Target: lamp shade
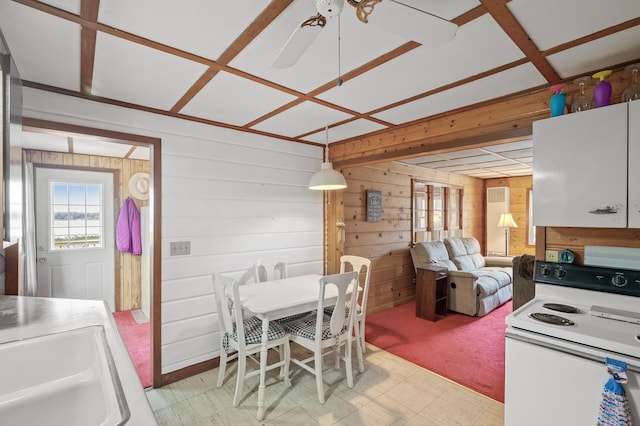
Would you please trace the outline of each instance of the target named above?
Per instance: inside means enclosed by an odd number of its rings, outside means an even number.
[[[332,163],[328,162],[324,162],[321,166],[321,170],[315,173],[311,178],[309,182],[308,188],[312,190],[332,190],[343,189],[347,187],[346,181],[343,175],[332,168]]]
[[[499,227],[513,228],[517,228],[518,227],[513,218],[511,213],[502,213],[500,217],[499,221],[497,225]]]

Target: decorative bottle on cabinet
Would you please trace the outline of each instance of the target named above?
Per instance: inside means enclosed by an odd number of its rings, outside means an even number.
[[[593,92],[594,100],[594,104],[596,108],[609,105],[612,91],[612,85],[604,79],[613,72],[610,70],[605,70],[593,74],[593,78],[596,78],[600,80],[598,84],[594,88]]]
[[[563,83],[561,84],[556,84],[550,88],[555,94],[551,96],[549,104],[552,117],[563,115],[565,110],[566,102],[566,93],[561,93],[563,88],[567,85]]]

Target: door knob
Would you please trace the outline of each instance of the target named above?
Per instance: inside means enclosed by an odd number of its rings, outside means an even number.
[[[38,262],[42,263],[46,263],[47,262],[47,258],[45,257],[40,257],[39,259],[38,257]]]

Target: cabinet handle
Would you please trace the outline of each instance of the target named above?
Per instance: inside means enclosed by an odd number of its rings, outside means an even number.
[[[588,212],[591,214],[617,214],[619,210],[613,207],[607,206],[604,208],[599,208]]]

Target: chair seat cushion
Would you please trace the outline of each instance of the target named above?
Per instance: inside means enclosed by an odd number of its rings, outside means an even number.
[[[313,312],[301,318],[283,324],[286,331],[292,334],[311,340],[315,340],[317,314]],[[331,335],[330,322],[331,316],[326,313],[323,313],[322,340],[326,340],[335,336]],[[346,324],[339,334],[343,334],[348,328]]]
[[[260,343],[262,340],[262,320],[257,317],[253,316],[245,319],[244,320],[245,344],[251,344]],[[275,340],[284,337],[286,333],[282,325],[274,321],[269,321],[268,340]],[[237,332],[230,334],[225,334],[223,341],[223,347],[228,353],[229,349],[229,338],[238,343],[238,337]]]

